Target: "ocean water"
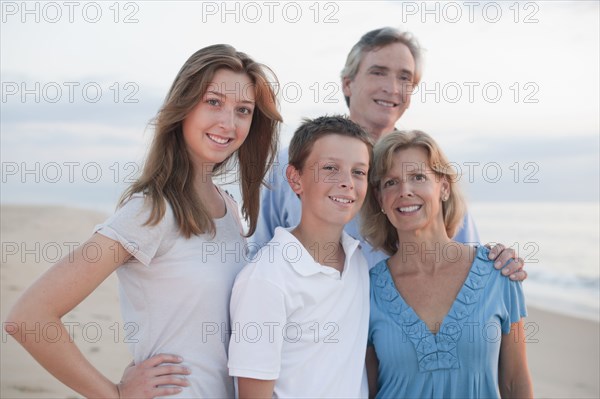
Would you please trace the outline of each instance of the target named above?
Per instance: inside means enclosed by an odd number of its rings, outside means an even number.
[[[516,249],[521,257],[525,259],[528,277],[523,286],[528,304],[541,308],[569,315],[600,321],[600,204],[591,202],[550,202],[546,203],[526,202],[470,202],[469,210],[475,220],[482,242],[500,242]],[[3,186],[2,203],[20,203],[57,204],[98,210],[109,214],[113,212],[118,198],[125,186],[112,184],[84,187],[76,185],[48,187],[22,185],[17,187]],[[240,203],[239,189],[234,185],[226,185],[228,190]]]
[[[499,242],[517,249],[519,254],[525,260],[528,279],[523,283],[527,304],[565,314],[600,321],[600,204],[585,202],[580,203],[557,202],[555,203],[471,203],[468,208],[474,217],[482,242]]]

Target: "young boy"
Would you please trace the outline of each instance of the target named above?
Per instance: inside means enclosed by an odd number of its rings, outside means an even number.
[[[231,301],[231,335],[228,364],[230,375],[238,377],[239,398],[300,397],[304,398],[351,397],[367,397],[365,358],[369,316],[369,289],[368,266],[357,241],[343,231],[344,226],[360,211],[367,192],[369,167],[372,151],[371,140],[365,131],[346,117],[331,116],[305,121],[294,134],[289,149],[289,165],[285,173],[291,188],[301,200],[301,219],[296,227],[286,229],[278,227],[272,240],[258,252],[254,260],[239,273],[234,284]]]

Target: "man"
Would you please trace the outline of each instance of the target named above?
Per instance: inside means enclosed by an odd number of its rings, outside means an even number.
[[[387,27],[368,32],[355,44],[348,55],[345,66],[341,74],[343,91],[349,110],[349,118],[363,127],[374,141],[395,129],[395,125],[409,106],[413,88],[420,82],[422,71],[422,58],[420,46],[410,33]],[[251,238],[251,252],[255,253],[260,247],[272,239],[276,226],[291,227],[299,224],[301,203],[285,179],[285,170],[288,163],[287,148],[279,154],[278,162],[269,177],[268,183],[271,189],[263,189],[261,195],[261,208],[256,231]],[[514,279],[522,280],[526,278],[526,272],[522,271],[523,261],[515,256],[514,250],[504,248],[503,244],[497,244],[490,253],[492,260],[501,253],[496,262],[496,268],[507,264],[502,273]],[[356,216],[345,228],[346,232],[360,241],[365,256],[371,267],[389,256],[380,251],[374,251],[361,235],[359,229],[360,216]],[[463,225],[453,239],[464,243],[479,243],[478,232],[468,212],[464,219]]]

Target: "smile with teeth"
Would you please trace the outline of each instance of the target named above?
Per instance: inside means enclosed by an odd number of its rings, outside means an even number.
[[[209,133],[207,133],[208,138],[212,140],[214,142],[220,144],[225,144],[231,141],[232,139],[227,138],[219,136],[214,135]]]
[[[403,207],[396,208],[402,213],[407,213],[414,212],[420,209],[421,209],[422,206],[420,205],[415,205],[411,206]]]
[[[399,105],[397,104],[392,102],[381,100],[373,100],[379,105],[381,105],[387,107],[395,107]]]
[[[344,204],[350,204],[355,202],[355,201],[350,199],[337,197],[331,196],[329,196],[330,199],[336,202],[338,202]]]

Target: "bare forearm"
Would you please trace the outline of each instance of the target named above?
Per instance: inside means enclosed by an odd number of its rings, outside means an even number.
[[[502,398],[533,398],[533,388],[529,376],[526,378],[521,378],[515,381],[503,384],[500,385],[500,393]]]
[[[90,364],[74,343],[67,330],[58,318],[36,319],[13,319],[4,324],[8,331],[46,370],[63,383],[86,398],[118,398],[118,392],[115,385]],[[44,326],[52,326],[51,331],[56,331],[56,335],[52,334],[52,339],[41,334],[32,334],[32,331],[45,331]]]
[[[378,361],[375,350],[373,346],[368,346],[366,354],[366,365],[368,384],[369,394],[369,398],[375,398],[378,390],[377,383],[378,365]]]
[[[238,380],[239,395],[239,399],[269,399],[273,397],[274,386],[275,384],[275,380],[261,380],[249,378],[244,378],[240,377]]]
[[[533,398],[533,386],[529,371],[526,354],[526,348],[524,340],[524,335],[523,318],[520,321],[511,325],[510,334],[502,336],[499,367],[499,388],[502,398]]]
[[[21,296],[11,310],[4,325],[5,330],[12,336],[45,368],[59,380],[85,397],[96,398],[118,398],[117,388],[88,362],[76,346],[61,319],[96,289],[99,284],[130,257],[121,245],[96,233],[87,243],[94,244],[102,255],[92,263],[88,260],[84,252],[85,245],[79,247],[48,270],[29,288]],[[40,334],[35,331],[45,331],[49,333]]]

